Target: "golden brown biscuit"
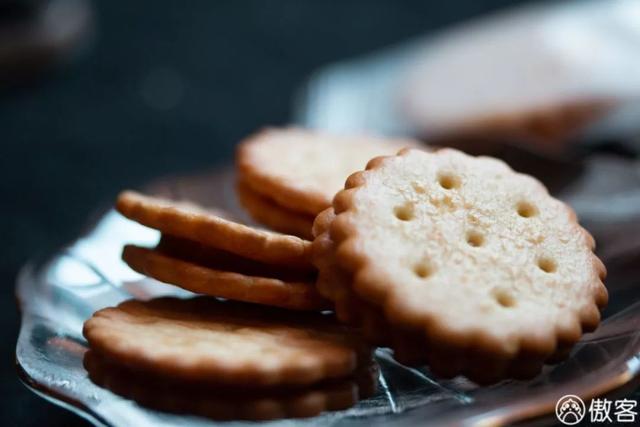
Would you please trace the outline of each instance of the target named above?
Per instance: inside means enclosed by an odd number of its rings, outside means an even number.
[[[394,357],[403,364],[419,364],[425,362],[424,348],[426,345],[424,337],[406,330],[399,326],[390,325],[378,307],[374,306],[358,296],[351,288],[352,278],[348,272],[338,265],[335,255],[335,246],[329,234],[329,229],[335,215],[331,207],[319,214],[314,223],[313,232],[315,237],[312,248],[312,261],[318,269],[318,275],[316,286],[320,294],[334,303],[334,310],[338,319],[348,324],[359,327],[364,337],[374,345],[394,348]]]
[[[225,270],[214,269],[165,254],[160,250],[144,248],[132,245],[126,245],[123,251],[122,258],[132,269],[162,282],[172,284],[192,292],[235,300],[298,310],[321,310],[327,308],[327,301],[318,294],[311,282],[299,281],[287,281],[272,277],[251,276],[246,274]]]
[[[243,182],[239,181],[236,187],[237,195],[240,203],[248,212],[253,219],[259,223],[279,232],[290,234],[306,239],[311,239],[311,229],[313,221],[313,216],[308,214],[302,214],[280,206],[268,198],[261,195],[253,190]]]
[[[278,279],[288,282],[312,282],[318,273],[307,268],[303,269],[289,268],[278,265],[264,263],[239,256],[219,249],[213,248],[201,243],[161,233],[160,239],[155,249],[166,256],[177,259],[214,270],[233,272],[249,276],[272,278]]]
[[[239,303],[221,302],[205,296],[190,299],[160,298],[144,302],[133,300],[126,301],[118,306],[97,311],[84,325],[83,333],[91,348],[109,360],[139,372],[166,378],[194,383],[256,388],[265,387],[305,386],[336,378],[343,378],[354,373],[360,360],[371,360],[371,351],[354,332],[337,323],[329,315],[293,313],[287,311]]]
[[[266,263],[303,268],[309,268],[310,242],[297,237],[254,228],[224,218],[193,204],[146,196],[132,191],[125,191],[120,194],[115,208],[125,216],[146,226],[157,229],[164,233],[180,237],[205,244],[210,247],[221,249],[243,257]]]
[[[446,375],[462,373],[479,382],[490,382],[505,376],[530,374],[579,339],[583,331],[593,330],[599,323],[599,309],[607,303],[607,293],[602,281],[607,271],[593,252],[594,240],[577,222],[574,213],[564,204],[552,198],[540,183],[531,177],[515,173],[505,163],[489,158],[475,158],[454,150],[445,149],[434,153],[403,149],[397,156],[377,158],[369,162],[366,171],[353,174],[334,200],[335,217],[330,226],[330,235],[337,245],[336,260],[352,277],[352,288],[358,296],[379,309],[391,325],[422,334],[426,339],[425,357],[434,371]]]
[[[330,225],[335,216],[332,208],[328,208],[319,214],[314,222],[313,229],[314,239],[312,247],[312,261],[318,270],[318,277],[316,281],[316,287],[321,295],[333,302],[337,318],[341,321],[353,325],[362,326],[361,311],[367,308],[368,304],[360,299],[351,291],[351,276],[337,264],[335,257],[335,246],[328,233]]]
[[[343,187],[344,181],[350,173],[363,167],[368,160],[376,156],[396,153],[399,149],[409,146],[419,146],[418,142],[411,140],[388,139],[365,136],[341,136],[292,128],[286,129],[266,129],[248,138],[239,145],[236,158],[236,165],[241,180],[257,193],[272,199],[280,206],[298,212],[314,216],[331,205],[334,194]]]
[[[134,400],[141,405],[162,411],[198,415],[218,420],[266,420],[282,418],[297,418],[314,416],[329,410],[342,410],[354,405],[358,400],[372,394],[375,389],[377,371],[373,367],[363,372],[369,375],[360,374],[356,377],[335,380],[307,387],[254,390],[245,388],[213,387],[203,387],[184,382],[169,381],[164,378],[145,375],[107,360],[91,349],[85,355],[83,362],[91,380],[96,384],[126,398]]]

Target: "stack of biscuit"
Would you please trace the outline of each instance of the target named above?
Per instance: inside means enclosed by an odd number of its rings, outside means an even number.
[[[223,420],[230,419],[263,420],[288,417],[306,417],[316,415],[323,411],[344,409],[374,392],[377,375],[370,350],[358,337],[326,315],[311,313],[300,313],[257,305],[221,301],[208,297],[184,299],[166,297],[145,301],[129,300],[116,307],[101,310],[85,323],[83,332],[91,349],[85,354],[84,365],[92,382],[145,406],[165,411],[194,414]]]
[[[128,302],[97,312],[84,326],[91,349],[86,365],[95,382],[142,401],[138,388],[122,387],[122,378],[135,379],[136,383],[171,384],[154,388],[160,401],[218,418],[265,418],[314,415],[323,410],[344,408],[371,391],[376,371],[371,361],[372,346],[391,347],[397,360],[408,365],[427,365],[436,376],[450,377],[461,374],[478,383],[492,383],[505,378],[531,378],[546,364],[563,359],[585,331],[596,329],[607,297],[604,266],[593,253],[595,241],[578,223],[572,209],[552,197],[536,179],[513,171],[503,162],[487,157],[473,157],[456,150],[420,151],[415,141],[331,136],[297,129],[269,129],[242,142],[237,153],[239,199],[254,218],[275,231],[269,231],[242,224],[193,204],[156,198],[129,191],[121,194],[116,207],[124,216],[162,232],[155,249],[126,245],[122,257],[136,272],[208,297]],[[214,385],[222,406],[195,406],[204,386]],[[172,392],[186,387],[195,398],[176,402]],[[340,326],[326,309],[333,309]]]
[[[241,204],[256,221],[274,230],[299,236],[306,239],[312,239],[311,230],[314,219],[318,213],[330,206],[335,193],[342,188],[346,176],[363,166],[370,159],[376,156],[392,154],[406,146],[418,146],[417,141],[400,139],[387,139],[368,136],[342,136],[294,128],[282,129],[269,128],[261,131],[242,142],[237,149],[236,166],[238,176],[237,193]]]
[[[121,257],[135,271],[155,279],[207,297],[188,299],[162,298],[144,302],[129,300],[117,307],[101,310],[85,323],[84,332],[90,347],[84,365],[95,383],[147,406],[176,412],[187,412],[220,419],[265,419],[314,416],[325,410],[343,409],[374,392],[377,378],[376,367],[372,360],[372,348],[352,329],[336,322],[330,314],[312,313],[330,309],[330,303],[317,292],[314,284],[317,272],[310,262],[311,242],[298,237],[260,229],[231,220],[223,213],[188,202],[171,200],[125,191],[117,198],[116,209],[126,217],[162,233],[154,248],[126,245]]]
[[[602,282],[607,270],[593,253],[594,239],[578,224],[574,211],[551,196],[538,180],[515,172],[499,159],[469,156],[457,150],[445,149],[430,152],[408,148],[394,155],[374,158],[348,173],[328,179],[339,170],[321,159],[336,159],[339,164],[348,150],[327,144],[314,146],[313,156],[306,156],[307,149],[299,141],[282,138],[251,138],[239,151],[239,165],[270,182],[273,195],[287,195],[289,203],[327,208],[316,216],[313,228],[313,262],[319,271],[315,288],[333,303],[337,318],[359,328],[372,344],[391,347],[397,360],[410,365],[427,364],[435,375],[449,377],[462,374],[479,383],[491,383],[504,378],[531,378],[546,364],[563,359],[584,332],[595,330],[600,320],[599,310],[607,303],[607,292]],[[347,181],[339,192],[330,196],[334,183]],[[328,191],[323,198],[317,197],[323,187]],[[297,162],[273,160],[297,158]]]
[[[195,204],[148,196],[131,191],[125,191],[118,197],[116,208],[122,215],[143,225],[161,231],[160,241],[154,249],[130,245],[125,246],[122,257],[131,268],[142,274],[196,293],[234,300],[268,305],[297,310],[319,310],[329,307],[326,300],[319,295],[314,286],[315,272],[310,262],[311,243],[298,237],[255,228],[226,218],[218,212],[207,210]]]

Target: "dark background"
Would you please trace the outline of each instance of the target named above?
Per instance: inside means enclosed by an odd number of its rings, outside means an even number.
[[[161,175],[198,171],[232,159],[234,145],[245,135],[263,126],[287,124],[291,117],[292,97],[312,71],[327,63],[376,50],[426,32],[514,3],[510,0],[429,2],[422,1],[232,1],[212,1],[96,2],[93,6],[95,17],[95,36],[84,52],[70,64],[20,86],[3,85],[0,94],[0,176],[2,235],[0,318],[1,344],[0,425],[67,426],[86,424],[83,420],[38,398],[19,383],[15,371],[14,348],[20,322],[12,290],[18,268],[32,256],[50,252],[77,236],[93,213],[112,202],[119,189],[138,186]]]

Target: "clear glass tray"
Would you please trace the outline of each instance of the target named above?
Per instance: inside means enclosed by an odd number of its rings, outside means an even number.
[[[640,228],[638,220],[640,182],[636,163],[597,159],[587,163],[564,196],[574,204],[602,245],[601,255],[610,269],[610,278],[607,282],[611,295],[611,304],[605,313],[607,319],[595,333],[585,336],[566,362],[546,368],[540,376],[529,382],[506,381],[490,387],[478,387],[462,378],[444,381],[432,377],[427,369],[409,369],[394,362],[386,349],[379,349],[376,356],[381,369],[377,394],[348,410],[328,413],[305,420],[284,420],[269,422],[274,425],[366,425],[383,422],[390,425],[442,424],[501,424],[552,416],[558,398],[567,394],[575,394],[585,399],[635,385],[640,367],[640,323],[639,280]],[[123,426],[215,425],[214,421],[193,416],[171,414],[148,409],[92,384],[81,363],[87,345],[81,334],[82,324],[94,311],[132,297],[147,298],[159,295],[190,295],[185,291],[147,279],[132,271],[119,259],[123,243],[154,244],[158,237],[157,232],[126,220],[113,211],[105,212],[93,227],[71,245],[43,260],[34,260],[24,267],[18,278],[17,293],[22,315],[22,324],[16,350],[17,366],[21,380],[37,394],[86,418],[98,425]],[[205,175],[165,180],[149,187],[148,192],[179,198],[186,198],[225,209],[243,218],[234,196],[233,186],[234,178],[230,169],[224,169]],[[597,194],[609,200],[605,205]]]

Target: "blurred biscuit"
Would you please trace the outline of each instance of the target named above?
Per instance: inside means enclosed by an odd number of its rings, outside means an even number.
[[[393,154],[402,148],[410,146],[419,146],[418,142],[410,140],[380,138],[369,136],[341,136],[293,128],[281,129],[269,128],[261,131],[243,141],[237,149],[236,164],[240,179],[256,193],[274,200],[276,204],[292,211],[314,216],[331,205],[334,194],[342,188],[345,180],[349,174],[364,167],[368,160],[379,155]]]
[[[278,205],[268,198],[254,191],[243,182],[238,182],[236,187],[237,195],[241,205],[246,209],[251,217],[256,221],[276,231],[294,235],[304,239],[311,239],[311,229],[313,221],[313,215],[296,212]]]
[[[133,270],[165,283],[169,283],[184,289],[197,293],[239,301],[249,302],[297,310],[321,310],[327,307],[327,303],[316,291],[311,281],[291,281],[283,280],[273,277],[252,276],[239,272],[216,269],[201,265],[166,254],[159,250],[140,247],[132,245],[126,245],[123,251],[122,258]]]
[[[347,377],[357,371],[360,362],[371,359],[371,351],[351,329],[336,322],[329,315],[296,313],[270,308],[239,303],[223,302],[207,297],[197,297],[192,299],[160,298],[144,302],[133,300],[126,301],[115,307],[98,310],[84,325],[83,333],[91,348],[109,360],[139,372],[167,379],[202,384],[240,387],[249,386],[253,389],[268,387],[306,386],[328,380]]]
[[[205,244],[210,247],[221,249],[243,257],[266,263],[303,268],[309,268],[310,243],[297,237],[258,229],[226,219],[219,215],[194,204],[153,197],[130,191],[120,193],[115,208],[126,217],[142,224],[168,234]]]

